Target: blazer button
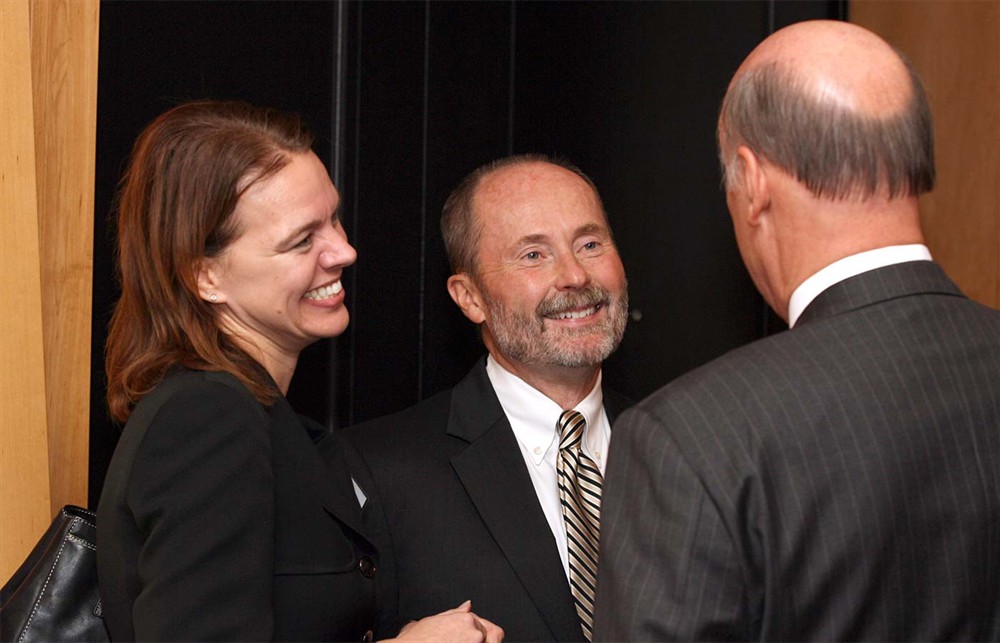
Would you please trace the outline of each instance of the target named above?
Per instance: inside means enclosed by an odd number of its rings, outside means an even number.
[[[365,643],[371,643],[374,639],[374,635],[373,631],[369,629],[365,632],[364,636],[361,640]]]
[[[358,562],[359,569],[363,576],[367,578],[372,578],[376,576],[377,570],[376,565],[370,557],[364,555]]]

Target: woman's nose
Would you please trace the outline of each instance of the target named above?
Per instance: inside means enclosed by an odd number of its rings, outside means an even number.
[[[327,243],[325,248],[320,252],[320,264],[322,268],[327,269],[350,266],[356,261],[357,253],[354,247],[343,237],[337,235]]]

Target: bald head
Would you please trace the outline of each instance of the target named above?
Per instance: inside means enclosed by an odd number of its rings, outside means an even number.
[[[536,153],[526,153],[501,158],[480,166],[464,178],[448,197],[444,206],[440,223],[442,235],[453,273],[457,274],[464,272],[475,275],[476,265],[476,252],[482,233],[482,225],[475,213],[473,202],[487,178],[511,168],[533,165],[551,165],[576,175],[589,186],[603,212],[603,205],[596,186],[590,178],[578,168],[564,159]]]
[[[804,91],[811,92],[817,99],[827,101],[860,114],[880,118],[901,114],[912,98],[912,88],[907,67],[895,50],[878,36],[860,27],[845,22],[827,21],[811,21],[792,25],[775,33],[754,49],[738,70],[736,76],[775,63],[801,78]]]
[[[918,195],[931,189],[934,181],[933,134],[929,107],[919,77],[899,53],[875,34],[847,22],[813,21],[794,24],[771,35],[753,50],[735,74],[723,102],[719,125],[720,151],[725,172],[738,146],[746,145],[758,155],[792,175],[818,197],[833,199],[863,199],[877,194],[892,197]]]

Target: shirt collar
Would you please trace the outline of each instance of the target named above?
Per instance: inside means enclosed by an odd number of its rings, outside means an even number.
[[[563,410],[559,405],[519,377],[502,367],[493,357],[489,355],[486,366],[487,374],[517,439],[528,452],[537,466],[551,447],[558,448],[557,422]],[[597,432],[590,430],[603,410],[602,373],[599,372],[595,386],[582,401],[573,407],[587,419],[587,429],[583,438],[590,452],[600,449]]]
[[[804,310],[816,297],[829,287],[846,279],[868,271],[887,266],[911,261],[932,260],[929,250],[924,244],[909,244],[883,247],[851,255],[826,266],[808,278],[794,290],[789,301],[788,319],[790,328],[794,326]]]

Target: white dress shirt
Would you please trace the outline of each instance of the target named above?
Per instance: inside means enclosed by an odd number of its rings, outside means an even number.
[[[928,261],[932,260],[929,250],[924,244],[910,244],[884,247],[851,255],[828,265],[808,278],[794,290],[790,298],[788,315],[789,327],[793,327],[804,310],[818,295],[831,286],[853,276],[879,268],[900,263],[923,260]]]
[[[559,495],[556,469],[559,449],[557,422],[564,409],[542,393],[505,369],[490,356],[486,366],[488,376],[515,435],[539,501],[556,541],[567,578],[569,573],[566,530]],[[591,392],[574,408],[586,418],[587,425],[582,441],[582,449],[596,461],[603,475],[610,439],[610,424],[604,409],[601,385],[602,377],[599,372],[597,381]]]

